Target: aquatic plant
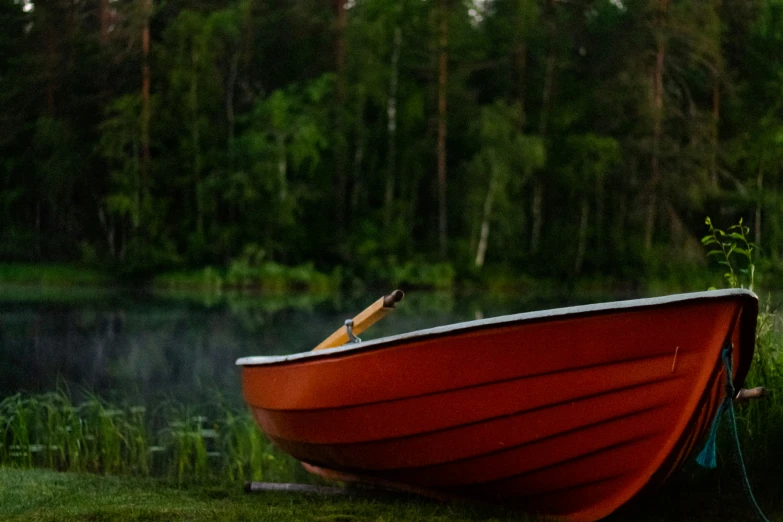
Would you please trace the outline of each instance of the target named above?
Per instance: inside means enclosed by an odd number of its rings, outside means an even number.
[[[25,468],[44,467],[60,470],[167,477],[181,482],[197,480],[226,479],[239,482],[265,479],[269,472],[280,479],[292,474],[293,459],[279,453],[261,433],[247,410],[228,407],[222,403],[208,405],[201,411],[168,400],[151,409],[140,405],[122,406],[110,403],[92,394],[84,394],[84,399],[75,405],[67,389],[55,392],[32,395],[15,394],[0,401],[0,465]]]

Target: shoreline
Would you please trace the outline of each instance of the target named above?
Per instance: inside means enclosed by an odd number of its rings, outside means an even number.
[[[312,263],[294,266],[266,263],[255,267],[227,268],[208,266],[196,269],[166,271],[143,278],[128,278],[111,270],[72,264],[45,263],[0,263],[0,292],[32,290],[47,291],[113,291],[150,292],[163,295],[204,296],[238,295],[251,296],[294,294],[327,295],[344,292],[355,293],[401,287],[406,290],[446,292],[458,295],[485,292],[493,295],[516,294],[565,294],[590,293],[658,295],[703,290],[713,286],[723,286],[720,275],[702,267],[685,267],[678,270],[664,270],[657,274],[626,279],[615,275],[584,275],[564,278],[537,276],[491,268],[480,274],[457,272],[442,265],[406,265],[395,274],[378,274],[362,278],[350,274],[338,267],[327,273],[317,270]],[[769,280],[774,283],[774,273]]]

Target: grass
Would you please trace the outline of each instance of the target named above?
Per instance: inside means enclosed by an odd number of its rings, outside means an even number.
[[[191,485],[183,488],[161,480],[133,477],[105,477],[81,473],[61,473],[45,470],[23,470],[0,468],[0,519],[10,522],[81,521],[168,521],[207,522],[220,521],[295,521],[348,522],[415,521],[426,520],[435,522],[525,520],[532,520],[500,508],[444,504],[401,496],[389,496],[376,498],[354,497],[327,498],[275,493],[244,494],[240,486]]]
[[[0,284],[11,285],[38,286],[56,288],[89,287],[99,287],[106,286],[112,283],[112,279],[100,271],[80,266],[63,264],[34,264],[12,263],[0,263]]]
[[[89,521],[111,522],[116,521],[184,521],[188,522],[237,521],[399,522],[428,520],[436,522],[493,521],[531,522],[537,520],[501,507],[471,504],[441,503],[404,495],[379,494],[375,496],[365,494],[336,497],[311,496],[289,493],[262,493],[246,494],[239,485],[223,484],[191,484],[183,486],[165,480],[123,476],[104,476],[82,473],[60,473],[49,470],[23,470],[0,467],[0,519],[8,522]],[[683,484],[674,483],[675,488],[633,504],[608,518],[607,522],[658,522],[679,520],[693,522],[751,520],[751,514],[736,492],[728,496],[683,488]],[[767,514],[774,521],[783,521],[783,513],[778,502]]]
[[[298,467],[293,459],[277,451],[259,431],[246,409],[236,410],[218,402],[203,407],[198,411],[177,403],[165,402],[149,410],[140,405],[123,406],[111,404],[91,394],[77,403],[64,391],[33,395],[16,394],[0,401],[0,465],[19,468],[47,467],[54,470],[163,477],[182,483],[221,479],[240,483],[247,480],[290,480],[296,475]]]

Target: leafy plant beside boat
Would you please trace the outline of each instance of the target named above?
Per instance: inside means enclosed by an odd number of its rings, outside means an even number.
[[[701,239],[702,244],[709,249],[706,256],[717,258],[717,262],[726,268],[724,276],[730,288],[747,288],[752,291],[754,286],[755,270],[753,255],[756,245],[750,242],[747,237],[750,229],[743,224],[744,219],[740,218],[738,223],[725,230],[714,227],[710,217],[706,217],[705,222],[710,232]]]

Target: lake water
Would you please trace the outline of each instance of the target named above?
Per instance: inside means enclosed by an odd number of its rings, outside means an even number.
[[[113,400],[146,402],[169,398],[189,403],[220,394],[231,403],[241,402],[239,371],[233,362],[241,356],[284,354],[309,350],[350,317],[377,299],[379,294],[327,297],[314,297],[300,294],[270,297],[241,297],[204,298],[113,292],[60,292],[50,295],[18,290],[0,292],[0,397],[20,391],[41,392],[67,386],[72,392],[91,391]],[[396,311],[364,334],[367,339],[462,321],[554,307],[611,300],[612,296],[600,295],[554,296],[535,295],[494,297],[481,294],[457,297],[452,295],[426,292],[409,292]]]

